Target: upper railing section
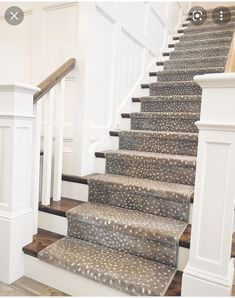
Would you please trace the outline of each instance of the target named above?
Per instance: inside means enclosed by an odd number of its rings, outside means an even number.
[[[74,58],[72,58],[68,60],[54,72],[50,75],[42,82],[37,86],[41,89],[41,90],[34,95],[34,103],[36,102],[46,94],[59,82],[69,73],[74,69],[76,63],[76,59]]]
[[[235,30],[233,36],[233,37],[229,53],[228,58],[225,69],[225,72],[235,72]]]

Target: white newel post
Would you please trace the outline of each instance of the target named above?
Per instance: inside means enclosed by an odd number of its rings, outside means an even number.
[[[33,214],[31,206],[32,160],[32,138],[33,110],[33,96],[39,89],[29,85],[15,83],[13,84],[0,84],[0,281],[10,283],[22,276],[24,273],[24,267],[22,247],[32,241],[33,229]]]
[[[200,120],[196,123],[199,129],[199,140],[197,162],[196,179],[192,225],[192,236],[189,261],[183,275],[182,296],[230,296],[232,287],[234,271],[233,260],[230,259],[234,217],[235,189],[235,73],[223,73],[221,74],[209,74],[201,76],[196,76],[195,80],[203,89],[202,99],[201,116]]]

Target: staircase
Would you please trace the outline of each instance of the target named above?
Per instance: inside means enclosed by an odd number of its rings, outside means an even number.
[[[197,151],[198,131],[194,123],[200,118],[201,88],[192,80],[195,75],[220,72],[224,71],[235,27],[235,17],[227,25],[217,25],[213,23],[209,14],[209,20],[200,26],[185,24],[180,32],[179,41],[173,45],[175,50],[165,54],[170,59],[157,64],[165,69],[150,75],[157,76],[157,82],[142,86],[149,89],[149,96],[133,99],[134,103],[140,101],[141,109],[139,113],[123,114],[123,118],[130,118],[130,130],[109,132],[111,136],[119,137],[119,150],[96,153],[97,158],[106,158],[105,174],[95,174],[85,178],[67,177],[68,181],[75,183],[88,183],[89,189],[88,202],[64,199],[59,203],[46,206],[40,205],[41,212],[46,212],[61,216],[66,216],[68,221],[68,231],[65,237],[60,236],[42,247],[34,255],[41,261],[98,282],[130,295],[158,296],[166,294],[174,279],[179,268],[179,258],[183,258],[179,245],[189,248],[190,234],[190,209],[193,203],[193,198]],[[32,244],[24,248],[25,253],[32,254]],[[66,203],[62,209],[62,202]],[[39,230],[39,234],[46,231]]]

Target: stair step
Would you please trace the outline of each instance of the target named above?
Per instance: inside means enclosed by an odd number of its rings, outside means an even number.
[[[124,118],[125,118],[129,119],[130,117],[130,113],[121,113],[121,117]]]
[[[38,233],[37,234],[33,236],[33,242],[23,247],[23,252],[28,255],[35,257],[38,257],[39,252],[54,243],[60,239],[64,237],[65,236],[55,233],[42,229],[38,229]]]
[[[84,203],[84,201],[76,200],[71,199],[62,197],[60,201],[54,201],[51,199],[50,205],[43,205],[41,202],[39,205],[39,211],[41,211],[52,214],[65,217],[66,216],[66,212],[72,208]]]
[[[183,221],[142,212],[99,203],[89,202],[72,209],[67,212],[68,224],[68,236],[77,238],[131,254],[149,259],[169,265],[176,266],[177,258],[177,249],[180,236],[186,227],[186,223]]]
[[[157,74],[158,82],[186,81],[193,81],[194,76],[197,75],[202,75],[208,73],[219,73],[224,72],[224,67],[209,67],[207,68],[189,69],[185,69],[177,70],[179,69],[174,70],[170,70],[158,71]]]
[[[199,58],[206,57],[211,57],[226,56],[229,52],[230,46],[228,45],[229,46],[217,47],[212,47],[200,49],[192,49],[180,50],[176,50],[170,53],[170,59],[172,60],[177,59],[190,58],[194,58],[201,57]]]
[[[164,52],[163,55],[165,57],[170,56],[170,53],[168,52]]]
[[[170,44],[169,43],[168,48],[174,48],[175,46],[175,44]]]
[[[84,184],[88,184],[88,178],[89,178],[94,175],[98,175],[98,173],[96,173],[92,174],[83,176],[70,175],[66,174],[62,174],[62,181],[65,181],[75,183]]]
[[[119,135],[119,131],[118,130],[116,131],[110,131],[109,134],[111,136],[118,137]]]
[[[200,113],[201,101],[201,96],[199,95],[172,95],[170,96],[154,96],[142,97],[141,100],[141,112],[172,112],[177,113],[175,112],[194,113]]]
[[[193,133],[198,132],[195,122],[200,118],[200,113],[172,113],[143,112],[139,113],[130,113],[131,121],[131,130],[140,130],[161,131],[165,131],[186,132]]]
[[[141,84],[141,88],[144,89],[148,89],[149,88],[149,84]]]
[[[169,266],[122,252],[117,251],[106,247],[70,237],[66,237],[61,239],[39,253],[39,259],[50,264],[83,276],[132,295],[163,295],[175,274],[175,269]]]
[[[228,36],[230,37],[222,37],[218,38],[216,37],[212,37],[209,39],[196,40],[196,42],[188,41],[182,41],[182,40],[178,43],[175,44],[175,49],[184,49],[182,50],[191,49],[199,49],[220,46],[230,45],[231,43],[232,37]]]
[[[127,177],[120,175],[105,174],[89,179],[89,201],[98,203],[107,204],[119,207],[132,209],[144,212],[161,216],[165,216],[184,221],[188,221],[189,217],[189,206],[193,199],[194,188],[192,186],[179,184],[169,183],[160,181],[137,178]]]
[[[163,66],[164,64],[164,62],[162,61],[156,62],[156,65],[159,66]]]
[[[23,248],[25,254],[37,258],[40,251],[64,237],[64,236],[50,232],[49,232],[45,230],[39,229],[37,234],[33,236],[33,242]],[[167,290],[165,294],[167,296],[179,296],[181,292],[181,286],[182,272],[178,270],[175,275]],[[100,285],[97,286],[100,287]]]
[[[169,60],[164,62],[164,70],[187,69],[193,70],[201,68],[205,68],[210,67],[208,68],[215,67],[225,67],[226,62],[227,60],[227,56],[221,56],[219,57],[215,57],[195,58],[189,58],[185,59]]]
[[[192,156],[188,156],[176,155],[157,153],[143,152],[127,150],[116,150],[112,151],[105,151],[106,165],[106,173],[129,176],[139,178],[155,180],[165,181],[167,182],[194,185],[195,176],[196,158]]]
[[[184,30],[184,34],[193,34],[201,32],[212,32],[216,31],[217,32],[222,30],[235,29],[235,22],[230,22],[226,24],[220,24],[212,23],[209,25],[202,25],[198,26],[192,25],[185,29]]]
[[[149,76],[152,77],[157,76],[157,72],[149,72]]]
[[[202,91],[201,87],[196,83],[192,81],[188,81],[182,82],[176,81],[178,82],[162,82],[150,83],[149,86],[150,91],[149,94],[151,96],[171,96],[172,94],[177,95],[201,95]]]
[[[174,39],[172,40],[180,40],[180,36],[176,36],[172,38]]]
[[[190,41],[196,43],[200,40],[202,40],[214,38],[219,38],[230,37],[232,38],[234,30],[232,29],[228,29],[226,30],[212,31],[200,32],[192,34],[185,34],[179,37],[180,42],[183,41]]]
[[[146,152],[163,153],[170,154],[185,155],[189,155],[196,156],[197,152],[198,134],[196,133],[186,133],[166,132],[162,132],[138,130],[132,130],[128,131],[118,131],[119,139],[119,149],[124,150],[132,150]]]
[[[138,102],[140,102],[140,98],[138,97],[133,97],[132,100],[133,103]]]

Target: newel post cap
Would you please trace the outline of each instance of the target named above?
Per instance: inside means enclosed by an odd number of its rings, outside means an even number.
[[[202,88],[235,88],[235,72],[232,72],[228,73],[216,73],[210,74],[198,75],[194,77],[194,81],[199,84]]]

